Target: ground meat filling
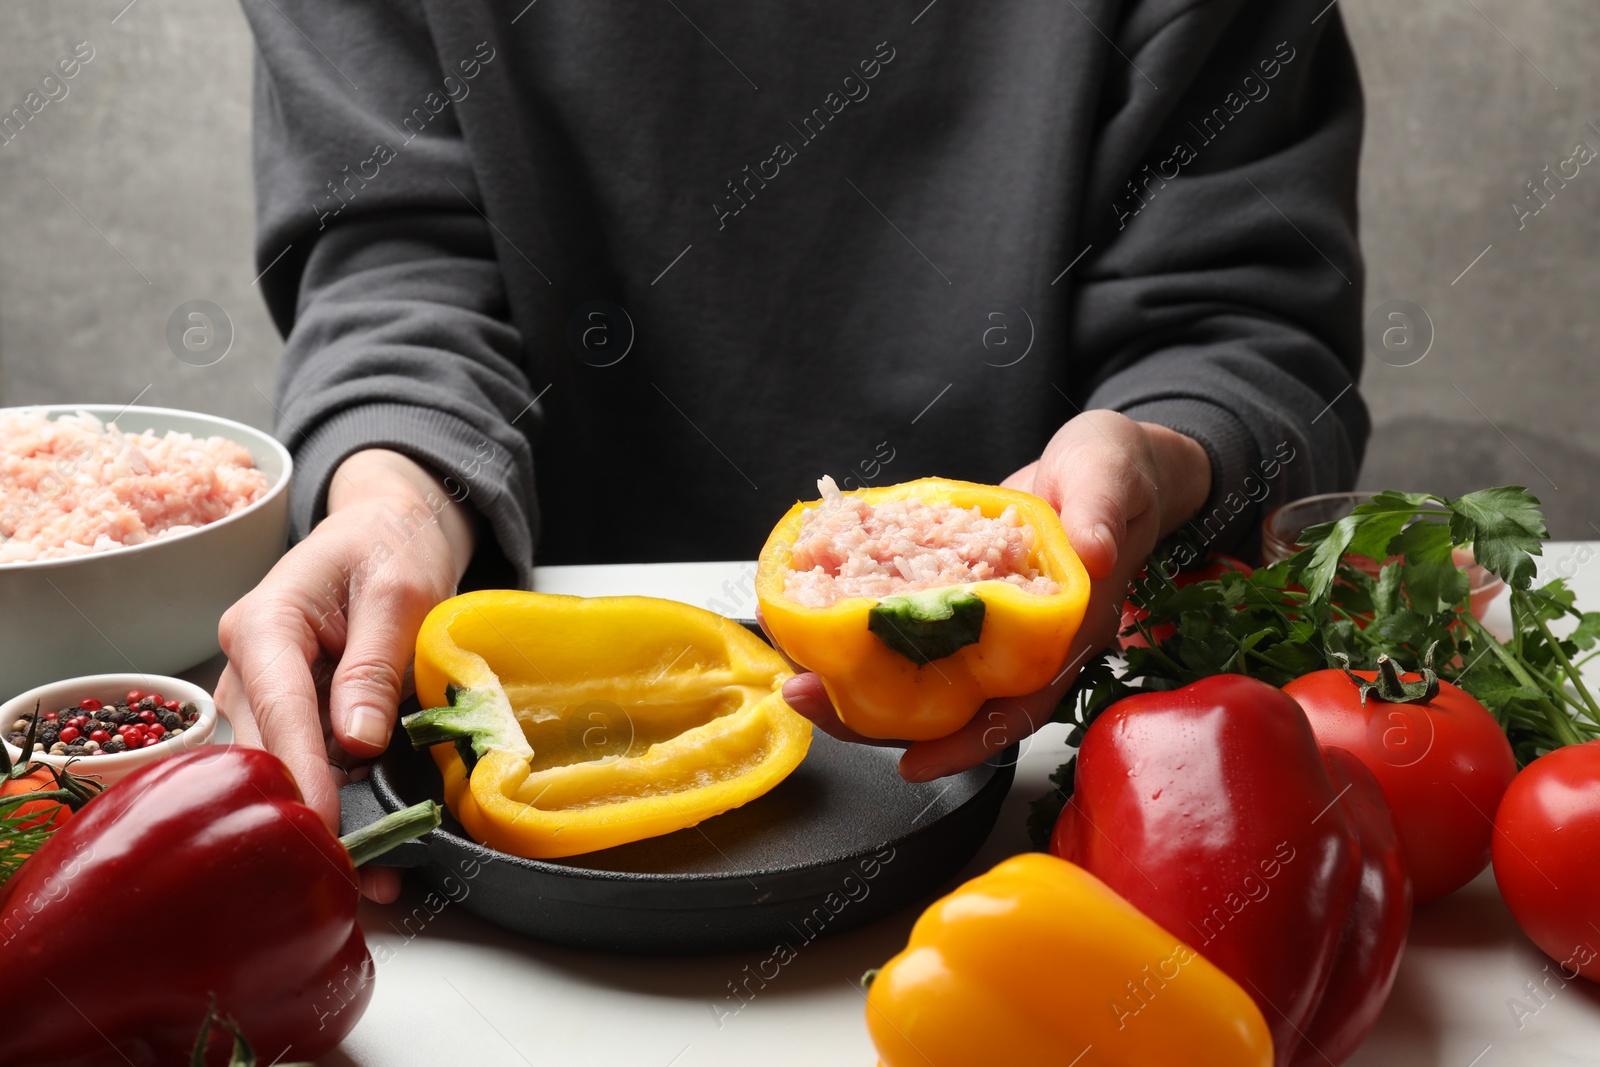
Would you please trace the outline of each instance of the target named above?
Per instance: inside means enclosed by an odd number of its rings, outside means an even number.
[[[846,597],[883,597],[980,581],[1001,580],[1038,595],[1058,594],[1060,587],[1028,562],[1037,537],[1012,505],[996,518],[984,517],[976,506],[967,510],[950,504],[926,504],[916,497],[874,505],[841,493],[830,476],[819,481],[822,505],[805,510],[786,579],[785,598],[807,607],[826,607]]]
[[[127,433],[84,412],[52,419],[40,410],[0,411],[0,565],[66,558],[133,545],[204,526],[252,504],[268,492],[268,480],[242,445],[221,437],[197,438],[185,433]]]

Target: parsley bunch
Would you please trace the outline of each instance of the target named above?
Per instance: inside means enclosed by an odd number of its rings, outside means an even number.
[[[1450,498],[1423,493],[1384,492],[1357,506],[1349,516],[1303,530],[1301,551],[1272,566],[1180,587],[1164,576],[1174,572],[1168,559],[1157,556],[1134,589],[1135,605],[1149,613],[1124,634],[1139,633],[1149,647],[1131,647],[1119,658],[1110,650],[1086,665],[1057,712],[1057,720],[1074,724],[1068,740],[1075,748],[1094,719],[1114,701],[1132,693],[1170,690],[1221,672],[1245,674],[1278,686],[1317,670],[1338,666],[1341,653],[1358,669],[1373,669],[1383,653],[1408,672],[1419,669],[1430,652],[1439,676],[1465,689],[1488,708],[1506,730],[1520,766],[1553,748],[1600,738],[1600,707],[1579,673],[1600,638],[1600,612],[1579,612],[1572,592],[1559,578],[1533,588],[1535,562],[1548,531],[1537,499],[1521,487],[1499,487]],[[1469,579],[1455,557],[1462,548],[1510,587],[1511,638],[1502,643],[1469,613]],[[1072,761],[1050,777],[1058,790],[1035,804],[1029,825],[1036,842],[1043,842],[1072,788]],[[1558,639],[1551,624],[1572,619],[1571,631]]]

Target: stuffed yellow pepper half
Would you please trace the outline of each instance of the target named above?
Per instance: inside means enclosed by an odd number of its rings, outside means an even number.
[[[779,646],[797,663],[820,676],[842,722],[867,737],[918,740],[946,736],[966,724],[988,698],[1026,695],[1048,686],[1062,671],[1088,602],[1090,581],[1053,508],[1032,494],[998,487],[933,478],[845,493],[824,477],[821,500],[797,503],[774,529],[761,553],[755,586],[765,625]]]

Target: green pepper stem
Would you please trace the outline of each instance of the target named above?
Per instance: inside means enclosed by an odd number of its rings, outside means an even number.
[[[528,759],[532,758],[533,752],[500,685],[466,688],[450,684],[446,688],[447,704],[418,711],[402,717],[401,722],[414,748],[421,749],[444,743],[453,743],[469,773],[474,769],[477,759],[492,751],[503,751]]]
[[[350,854],[353,865],[358,868],[403,843],[422,836],[441,824],[441,810],[439,804],[429,800],[389,814],[368,825],[341,837],[340,841]]]
[[[457,690],[451,695],[461,700],[435,708],[424,709],[406,716],[401,721],[413,748],[420,750],[441,743],[451,743],[462,740],[476,740],[482,725],[475,715],[486,702],[484,694],[469,690]]]
[[[981,639],[986,611],[984,600],[966,587],[957,585],[886,597],[874,604],[868,615],[868,629],[890,649],[920,667],[944,658]]]

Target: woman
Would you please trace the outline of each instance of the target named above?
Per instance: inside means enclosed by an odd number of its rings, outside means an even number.
[[[287,342],[278,396],[280,434],[296,453],[295,546],[221,626],[230,665],[216,695],[241,736],[283,756],[310,801],[333,823],[342,769],[386,747],[420,619],[459,584],[527,584],[537,543],[541,563],[752,558],[775,519],[823,473],[887,483],[933,474],[1028,488],[1055,505],[1095,584],[1089,619],[1058,683],[1036,697],[998,703],[964,732],[908,750],[901,773],[920,780],[970,767],[1044,722],[1079,661],[1111,637],[1125,587],[1160,538],[1179,533],[1200,547],[1247,550],[1264,504],[1351,485],[1368,428],[1359,394],[1361,267],[1356,241],[1355,176],[1363,113],[1357,76],[1336,10],[1299,0],[918,3],[893,11],[840,1],[778,8],[422,0],[408,3],[243,0],[259,45],[256,140],[261,287]],[[788,685],[790,703],[829,730],[841,730],[813,676]]]

